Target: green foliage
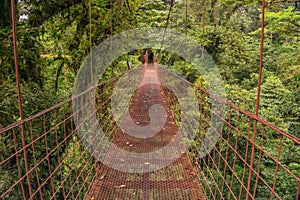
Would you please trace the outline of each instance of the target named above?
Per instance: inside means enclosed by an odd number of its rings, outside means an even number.
[[[294,39],[298,34],[299,36],[300,28],[300,22],[299,24],[300,18],[300,13],[298,12],[294,12],[294,7],[291,6],[285,9],[281,9],[278,11],[266,10],[265,16],[267,24],[266,29],[266,33],[269,35],[271,42],[278,43],[285,41],[289,41],[294,40]]]
[[[266,80],[261,89],[262,95],[261,93],[260,115],[261,117],[267,121],[272,121],[272,123],[281,128],[285,130],[287,130],[287,124],[285,123],[284,116],[284,110],[289,102],[288,96],[289,96],[291,92],[286,89],[283,85],[278,77],[274,76],[269,76]],[[256,89],[254,93],[256,94]]]
[[[29,19],[17,22],[18,53],[24,113],[25,118],[35,114],[69,97],[75,78],[83,60],[90,50],[90,44],[93,48],[110,36],[131,28],[148,27],[170,27],[187,34],[204,46],[217,65],[223,77],[228,98],[227,100],[245,110],[253,112],[256,98],[259,61],[260,33],[261,18],[260,1],[255,1],[195,0],[188,1],[188,16],[186,20],[185,1],[174,1],[171,8],[171,1],[153,0],[141,0],[113,1],[113,11],[110,17],[110,1],[92,0],[91,17],[90,21],[88,0],[39,1],[35,0],[17,1],[17,17],[23,14],[27,14]],[[300,76],[299,13],[292,4],[279,3],[275,0],[266,0],[264,63],[260,108],[259,116],[295,136],[300,138]],[[17,100],[10,13],[10,0],[2,0],[0,4],[0,83],[2,87],[0,91],[0,129],[20,120]],[[156,50],[160,63],[167,65],[175,72],[190,81],[205,88],[207,84],[196,67],[185,61],[177,55]],[[85,153],[81,161],[73,164],[85,150],[83,146],[77,145],[78,137],[71,138],[74,143],[61,146],[58,152],[66,159],[63,163],[63,175],[67,174],[73,170],[80,171],[86,163],[91,168],[89,158]],[[101,81],[109,79],[113,75],[117,75],[141,63],[141,51],[134,51],[120,57],[108,67]],[[99,90],[97,103],[108,101],[98,112],[98,117],[108,122],[104,128],[113,132],[113,122],[109,99],[113,83],[109,83]],[[281,158],[282,163],[297,174],[300,170],[300,149],[294,145],[284,140],[284,148]],[[18,179],[17,167],[18,163],[14,162],[5,167],[1,166],[0,191]],[[279,170],[277,184],[278,192],[286,199],[294,199],[291,178]],[[0,135],[1,161],[14,152],[13,139],[12,134]],[[263,158],[260,173],[272,183],[274,171],[270,160]],[[274,156],[278,151],[271,146],[278,144],[278,139],[271,130],[266,130],[268,149]],[[44,131],[42,122],[35,122],[33,126],[33,137],[37,137]],[[260,183],[257,189],[258,199],[268,199],[267,189]],[[36,155],[41,159],[46,153],[42,142],[36,145]],[[45,162],[38,169],[42,181],[50,175],[44,169],[49,164]],[[195,151],[200,142],[193,141],[189,156],[195,160]],[[180,109],[175,102],[171,102],[173,114],[178,121],[179,117],[177,113]],[[241,119],[240,129],[247,132],[248,126],[248,119]],[[16,199],[22,194],[19,189],[9,194],[8,199]],[[240,160],[235,166],[236,175],[241,176],[243,170]],[[65,187],[70,190],[77,174],[72,174]],[[233,181],[232,191],[236,194],[240,192],[238,187],[240,183]],[[49,146],[55,147],[55,134],[48,137]],[[54,175],[53,179],[57,189],[62,178]],[[53,167],[58,164],[57,154],[50,158]],[[50,117],[45,126],[50,127],[55,124],[54,119]],[[202,138],[207,127],[205,123],[198,134]],[[24,162],[20,157],[19,164],[24,175]],[[203,108],[204,116],[209,119],[209,109]],[[211,174],[216,178],[219,174],[214,168]],[[209,98],[203,100],[208,108],[210,106]],[[63,113],[57,113],[57,119],[63,119]],[[239,142],[237,146],[244,147],[246,142]],[[220,148],[224,154],[224,144],[219,143]],[[21,141],[19,137],[16,144],[21,148]],[[28,151],[29,158],[33,157],[33,151]],[[67,128],[72,129],[72,123],[67,123]],[[60,127],[58,131],[62,135],[63,131]],[[27,143],[33,139],[26,137]],[[30,160],[30,168],[35,164]],[[224,163],[220,163],[220,167],[224,169]],[[112,28],[109,20],[112,16]],[[232,123],[238,123],[234,117]],[[233,136],[242,137],[233,132]],[[245,153],[242,147],[239,153]],[[49,190],[45,197],[51,195]],[[233,146],[235,141],[229,141]],[[74,191],[80,189],[75,186]],[[203,97],[199,92],[198,97]]]

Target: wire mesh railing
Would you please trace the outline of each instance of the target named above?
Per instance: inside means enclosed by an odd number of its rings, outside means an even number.
[[[0,164],[1,177],[0,178],[0,199],[85,199],[91,186],[96,173],[97,163],[89,151],[87,147],[82,144],[76,133],[78,127],[75,127],[73,120],[72,103],[79,98],[83,98],[84,93],[79,95],[45,110],[35,115],[25,119],[6,128],[0,130],[0,143],[1,147]],[[112,124],[110,118],[109,106],[111,93],[104,94],[99,92],[114,84],[116,79],[113,79],[102,83],[98,86],[99,90],[94,98],[98,103],[95,112],[106,113],[101,119],[101,123],[108,133],[112,133]]]
[[[208,199],[300,199],[300,169],[298,163],[300,156],[300,139],[293,136],[283,131],[258,117],[207,93],[204,89],[195,87],[198,93],[200,108],[200,130],[196,137],[194,146],[190,149],[191,153],[191,158],[195,160],[194,164],[198,166],[199,178],[202,183],[203,189]],[[214,129],[210,120],[213,115],[223,122],[223,127],[222,132],[215,131],[219,138],[218,142],[210,141],[210,145],[215,145],[211,152],[206,151],[206,156],[199,157],[201,146],[205,145],[204,140],[208,129]],[[227,108],[226,116],[220,116],[216,111],[211,108],[210,101],[216,101]]]
[[[300,140],[263,120],[209,93],[204,89],[191,85],[195,88],[200,106],[200,122],[199,130],[188,152],[189,157],[197,172],[202,191],[208,199],[300,199],[300,172],[298,164],[300,149]],[[81,94],[10,126],[0,130],[0,143],[2,151],[0,157],[0,199],[86,199],[97,173],[97,162],[93,157],[88,148],[82,144],[76,133],[78,127],[74,127],[72,104],[75,98],[82,98]],[[110,100],[112,93],[112,88],[117,79],[113,79],[100,84],[96,91],[95,99],[97,107],[95,111],[100,120],[104,132],[110,136],[117,128],[114,124],[110,107]],[[202,153],[207,130],[214,130],[218,136],[218,142],[210,141],[213,147],[211,151],[205,148],[206,152]],[[181,118],[177,115],[180,110],[175,96],[169,90],[164,89],[170,105],[176,119]],[[211,107],[212,100],[226,107],[226,115],[222,116]],[[212,116],[224,124],[220,133],[212,124],[211,120]]]
[[[300,139],[282,130],[251,113],[247,112],[200,87],[190,84],[195,89],[199,102],[200,116],[199,129],[194,140],[189,148],[189,157],[195,168],[198,168],[198,174],[202,189],[207,199],[296,199],[300,199],[300,168],[299,164],[300,154]],[[177,99],[172,92],[166,90],[170,106],[178,123],[180,123],[180,107]],[[168,77],[169,81],[173,81],[181,78],[175,74],[173,77]]]

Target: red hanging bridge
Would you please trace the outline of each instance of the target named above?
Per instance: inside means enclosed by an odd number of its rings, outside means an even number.
[[[0,199],[86,199],[90,200],[115,199],[182,199],[186,200],[215,199],[300,199],[300,179],[299,172],[291,164],[286,164],[282,155],[299,153],[300,139],[293,136],[258,117],[258,105],[255,114],[250,113],[209,93],[204,89],[188,83],[197,95],[199,108],[196,112],[200,119],[197,133],[193,139],[191,146],[183,152],[181,156],[169,165],[158,170],[149,170],[158,163],[167,162],[172,152],[166,151],[160,160],[149,158],[139,160],[142,167],[141,173],[132,173],[121,171],[111,168],[94,158],[93,154],[97,153],[95,148],[91,153],[91,148],[83,144],[76,133],[81,127],[75,126],[73,121],[74,113],[72,105],[74,100],[84,98],[85,92],[77,96],[53,106],[33,116],[23,119],[18,76],[18,65],[16,49],[14,6],[12,5],[17,83],[18,85],[21,121],[0,130],[0,137],[5,139],[1,143],[0,169],[2,173],[0,181]],[[166,111],[166,123],[159,133],[146,139],[133,137],[119,128],[113,120],[111,105],[112,91],[120,77],[114,77],[97,85],[97,94],[93,100],[96,104],[95,113],[102,129],[109,140],[97,145],[106,147],[110,142],[127,151],[138,153],[152,152],[163,147],[171,142],[178,131],[178,122],[180,110],[178,100],[174,93],[160,84],[161,73],[155,66],[146,64],[140,67],[145,69],[142,81],[148,79],[155,79],[155,81],[144,85],[135,92],[129,106],[130,115],[134,122],[141,126],[145,126],[150,123],[149,110],[152,105],[159,104],[163,106]],[[206,156],[200,156],[207,130],[215,128],[210,121],[212,114],[224,123],[222,131],[218,132],[219,139],[212,149],[204,152]],[[133,164],[131,160],[120,158],[118,152],[112,149],[105,156],[104,163],[111,163],[117,166],[129,167]],[[210,106],[213,101],[217,102],[228,108],[225,116],[218,115]],[[181,149],[182,142],[175,143],[169,150]],[[259,88],[262,68],[263,31],[262,33],[261,58]],[[280,184],[283,179],[290,180],[289,185]]]
[[[286,143],[291,143],[297,148],[300,144],[300,140],[270,124],[256,116],[241,109],[221,99],[213,99],[229,107],[226,117],[218,116],[225,123],[218,142],[210,152],[204,157],[198,157],[205,134],[201,134],[209,128],[213,128],[210,119],[212,111],[210,103],[214,97],[203,89],[190,84],[197,94],[199,105],[200,131],[194,139],[195,143],[174,162],[166,167],[153,172],[137,173],[122,172],[111,168],[97,161],[83,144],[77,136],[76,132],[79,127],[75,127],[73,121],[72,102],[74,98],[61,103],[12,125],[0,130],[1,136],[11,138],[12,144],[6,144],[6,148],[10,150],[0,162],[1,169],[7,170],[7,175],[14,178],[1,187],[1,199],[56,199],[259,199],[262,193],[267,195],[269,199],[284,199],[285,195],[290,194],[299,200],[300,184],[300,178],[290,165],[284,163],[281,154],[294,150],[287,149]],[[156,135],[146,139],[133,137],[125,133],[110,120],[113,116],[110,107],[112,94],[111,90],[119,78],[114,78],[100,84],[96,97],[97,107],[96,111],[102,128],[114,144],[128,151],[140,153],[152,151],[161,148],[171,141],[178,129],[176,122],[176,115],[178,102],[175,95],[169,90],[154,82],[142,86],[135,93],[130,104],[130,113],[133,120],[143,126],[148,124],[150,120],[148,110],[152,104],[160,104],[165,108],[167,120],[163,129]],[[105,158],[116,165],[130,166],[130,161],[118,159],[118,153],[111,150]],[[144,80],[150,77],[159,80],[159,72],[152,65],[145,67]],[[286,193],[282,193],[282,186],[278,180],[283,177],[291,179],[290,188],[286,188]],[[158,161],[145,158],[142,162],[146,169]],[[271,176],[267,177],[263,173],[266,163]],[[275,138],[277,142],[272,144],[266,143],[270,137]],[[168,160],[168,151],[164,159]],[[83,98],[81,94],[75,98]]]

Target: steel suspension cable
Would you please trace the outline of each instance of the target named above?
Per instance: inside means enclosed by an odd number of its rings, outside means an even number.
[[[258,118],[259,112],[260,98],[261,92],[261,88],[263,64],[263,60],[264,40],[264,31],[265,25],[264,27],[265,19],[265,0],[262,0],[262,4],[261,8],[262,8],[261,27],[261,32],[260,51],[260,59],[259,70],[257,94],[255,112],[255,114]],[[255,149],[255,145],[257,134],[257,120],[255,120],[254,123],[253,138],[253,142],[251,151],[250,170],[249,168],[248,184],[247,189],[248,193],[246,196],[246,200],[248,200],[250,192],[251,183],[251,179],[253,167],[254,157]]]
[[[166,21],[166,24],[164,28],[163,39],[161,43],[161,47],[162,49],[165,43],[165,37],[168,26],[170,22],[171,15],[172,9],[174,5],[174,0],[171,0],[169,10],[168,8],[168,13]],[[171,33],[172,35],[172,30]]]
[[[202,60],[201,59],[202,64],[201,71],[201,75],[202,77],[200,81],[200,87],[203,87],[203,83],[204,79],[203,81],[204,67],[204,61],[205,57],[204,53],[205,49],[204,47],[205,39],[205,28],[206,24],[205,23],[206,7],[206,2],[207,1],[203,0],[203,8],[202,23],[202,50],[201,54]]]
[[[257,117],[258,116],[260,101],[261,87],[263,68],[263,59],[264,41],[264,35],[265,13],[265,0],[262,0],[262,16],[261,29],[261,33],[260,50],[260,62],[259,69],[258,86],[257,94],[256,105],[256,109],[255,113]]]
[[[92,45],[93,45],[92,42],[92,0],[89,0],[89,43],[90,47],[89,45],[90,51],[90,69],[91,83],[93,83],[93,63],[92,59],[93,61],[92,48],[93,48]]]
[[[20,120],[23,121],[24,117],[23,115],[22,98],[20,84],[20,78],[18,60],[17,43],[16,24],[15,4],[15,0],[11,0],[11,6],[12,26],[13,45],[14,49],[14,59],[15,69],[16,81],[18,93],[18,100],[19,110]],[[26,148],[25,150],[24,148],[23,153],[25,168],[27,176],[26,175],[27,180],[29,193],[30,197],[32,196],[32,189],[31,184],[30,177],[28,174],[29,169],[27,155]],[[25,128],[23,122],[22,122],[21,126],[22,143],[23,149],[26,145],[25,136]],[[22,183],[21,184],[22,193],[23,197],[25,195],[24,191],[24,187]],[[18,169],[19,176],[21,175],[20,173],[20,169]]]
[[[91,79],[91,83],[93,83],[93,57],[92,53],[93,45],[92,38],[93,40],[92,35],[92,0],[89,0],[89,28],[90,26],[89,31],[89,43],[90,47],[89,45],[90,51],[90,68],[91,72],[90,73]],[[94,165],[92,166],[97,166],[97,159],[94,160]],[[96,171],[96,176],[97,174],[97,169]],[[98,84],[97,82],[96,86]]]
[[[187,44],[187,35],[188,29],[187,31],[188,26],[187,28],[188,24],[188,0],[186,0],[185,3],[185,47]],[[186,69],[187,65],[186,56],[187,58],[186,53],[187,55],[186,49],[188,48],[185,48],[184,53],[185,58],[184,63],[184,76],[186,76]]]
[[[113,40],[113,11],[113,2],[114,1],[110,0],[110,52],[109,52],[111,57],[112,56]],[[115,117],[111,116],[111,123],[112,127],[111,134],[114,134],[115,131],[115,127],[114,118]],[[115,77],[114,76],[114,65],[112,61],[111,67],[112,69],[111,74],[111,78]],[[112,80],[111,79],[110,85],[111,91],[113,91],[114,85]]]
[[[113,15],[112,17],[113,13],[113,4],[112,0],[110,0],[110,52],[109,52],[111,57],[112,53],[112,46],[113,44],[112,45],[113,41],[112,43],[113,29]],[[112,70],[111,75],[113,78],[114,74],[114,66],[112,63]]]

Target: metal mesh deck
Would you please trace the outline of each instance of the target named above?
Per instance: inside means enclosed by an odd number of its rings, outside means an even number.
[[[181,157],[171,164],[164,168],[152,172],[138,173],[131,173],[119,171],[108,167],[101,163],[98,164],[97,171],[97,177],[92,186],[88,199],[154,199],[183,199],[196,200],[205,199],[201,192],[196,169],[193,169],[186,152]],[[141,126],[149,125],[150,119],[148,111],[153,104],[160,104],[165,108],[166,114],[166,122],[164,128],[154,136],[145,139],[134,137],[125,133],[121,129],[113,136],[113,143],[121,148],[131,152],[141,153],[154,151],[163,147],[171,141],[177,132],[178,128],[172,115],[165,95],[153,68],[148,66],[143,77],[142,82],[151,80],[150,83],[144,85],[139,88],[134,95],[130,104],[130,115],[135,123]],[[158,163],[167,162],[172,154],[172,150],[182,149],[183,142],[180,142],[163,153],[165,153],[164,159],[148,158],[144,158],[144,160],[139,160],[144,167],[145,172]],[[115,165],[132,166],[132,161],[119,158],[118,152],[113,149],[108,152],[105,162],[115,163]]]

